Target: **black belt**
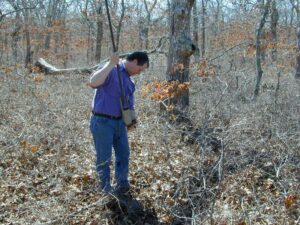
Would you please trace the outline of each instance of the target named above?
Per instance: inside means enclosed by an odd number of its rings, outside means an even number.
[[[119,117],[105,114],[97,113],[93,111],[92,110],[92,114],[95,116],[104,117],[106,118],[118,120],[122,118],[121,116],[117,116]]]

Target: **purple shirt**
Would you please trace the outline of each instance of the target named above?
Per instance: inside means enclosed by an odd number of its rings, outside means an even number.
[[[121,109],[120,104],[121,92],[118,75],[117,74],[117,67],[115,66],[110,73],[103,84],[96,88],[95,93],[92,104],[93,112],[98,113],[119,117],[117,116],[121,116]],[[127,101],[122,100],[124,109],[128,108],[133,109],[134,105],[134,98],[135,84],[134,84],[125,68],[124,64],[120,64],[120,75],[123,82],[123,86],[125,97],[129,100]]]

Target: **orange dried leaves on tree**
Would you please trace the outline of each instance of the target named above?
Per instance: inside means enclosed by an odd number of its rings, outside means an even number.
[[[190,86],[190,82],[179,83],[179,81],[173,81],[169,82],[165,81],[164,82],[156,84],[155,93],[154,91],[150,99],[157,100],[164,100],[164,99],[172,97],[181,95],[184,91],[188,90],[189,86]]]
[[[169,81],[165,81],[159,82],[161,81],[155,81],[157,82],[148,83],[142,87],[142,96],[145,97],[149,95],[150,92],[150,99],[158,101],[162,101],[168,98],[181,95],[181,94],[189,89],[190,83],[191,82],[187,82],[181,83],[178,81],[173,81],[167,82]]]

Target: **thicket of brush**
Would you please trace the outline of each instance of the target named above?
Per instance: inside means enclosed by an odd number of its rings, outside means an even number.
[[[255,79],[255,67],[253,63],[239,64],[233,68],[221,58],[215,63],[221,66],[216,69],[216,75],[205,78],[198,77],[195,71],[191,69],[190,106],[186,114],[192,121],[194,129],[190,130],[172,123],[160,109],[159,103],[141,94],[145,83],[164,79],[165,67],[158,63],[160,56],[151,56],[152,65],[146,73],[137,78],[136,107],[139,119],[139,123],[136,129],[129,132],[131,150],[130,177],[133,195],[153,217],[151,223],[144,218],[144,224],[296,224],[300,222],[299,211],[300,151],[300,85],[289,70],[281,71],[278,84],[278,76],[279,68],[270,63],[265,63],[260,95],[254,102],[252,98]],[[0,78],[0,176],[0,224],[136,224],[127,216],[119,217],[117,222],[114,214],[103,205],[102,199],[106,199],[97,191],[97,176],[94,169],[95,154],[89,129],[90,107],[93,94],[93,90],[86,85],[90,75],[72,74],[49,76],[27,72],[17,67],[8,72],[3,67]]]

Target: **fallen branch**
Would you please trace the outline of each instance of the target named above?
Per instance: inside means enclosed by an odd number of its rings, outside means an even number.
[[[59,69],[47,62],[46,61],[45,59],[41,58],[39,58],[34,64],[34,66],[40,70],[42,72],[46,74],[61,74],[67,72],[72,72],[85,73],[89,73],[92,71],[91,68],[73,68],[63,69]]]
[[[83,73],[90,73],[95,70],[99,67],[103,66],[109,59],[109,57],[103,60],[98,64],[92,67],[88,68],[73,68],[61,69],[57,68],[49,63],[44,59],[43,58],[39,58],[34,64],[34,66],[40,70],[42,72],[46,74],[54,74],[52,75],[60,74],[68,72]],[[161,50],[162,47],[167,38],[168,37],[164,36],[160,38],[157,47],[149,51],[144,50],[140,50],[147,53],[148,54],[158,53],[167,55],[167,53]],[[123,53],[119,55],[120,58],[124,58],[130,54],[132,52],[126,52],[128,53]]]

